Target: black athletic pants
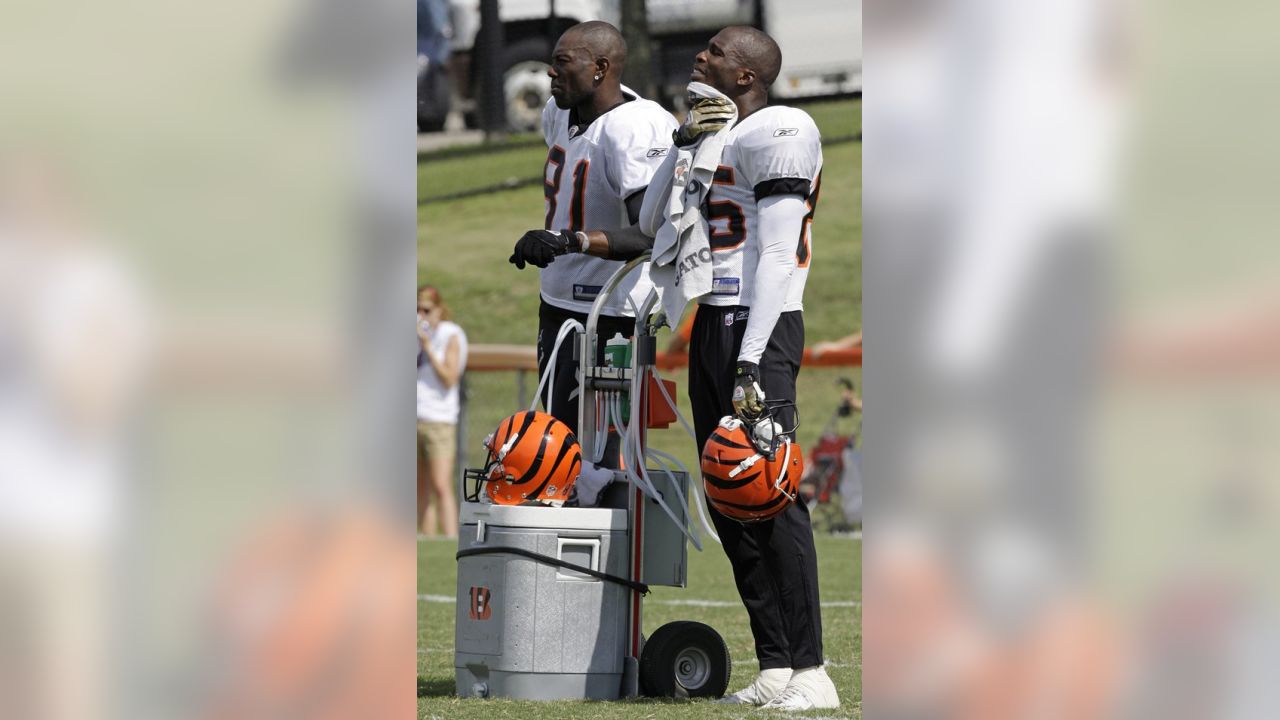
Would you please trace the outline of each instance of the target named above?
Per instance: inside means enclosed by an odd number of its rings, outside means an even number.
[[[823,664],[822,632],[816,554],[809,513],[804,502],[795,502],[774,519],[746,525],[725,517],[708,505],[724,549],[732,565],[737,588],[748,613],[761,669],[810,667]],[[699,305],[690,341],[689,391],[699,452],[723,416],[734,414],[731,401],[735,367],[749,312],[746,308]],[[760,361],[761,384],[768,399],[795,399],[795,385],[804,346],[804,325],[801,311],[781,314]],[[795,422],[791,409],[781,413],[778,421],[788,428]]]
[[[551,415],[567,425],[577,435],[579,390],[576,375],[578,366],[574,359],[575,348],[580,340],[580,335],[570,334],[561,344],[556,360],[555,374],[552,378],[554,397],[548,402],[546,386],[542,392],[543,407],[548,408]],[[545,371],[558,334],[563,323],[571,318],[586,326],[587,315],[559,308],[540,300],[537,346],[538,376],[540,380]],[[634,318],[600,315],[597,330],[601,339],[598,345],[597,362],[603,363],[605,342],[617,333],[629,338],[634,334]]]

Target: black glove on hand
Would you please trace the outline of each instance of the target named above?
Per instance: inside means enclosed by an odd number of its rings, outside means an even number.
[[[532,230],[525,233],[516,244],[509,261],[520,269],[524,269],[526,262],[543,269],[553,261],[555,257],[570,253],[580,252],[581,246],[574,232],[567,230],[556,232],[544,230]]]
[[[759,418],[765,408],[764,404],[765,394],[759,382],[760,375],[758,366],[754,363],[740,361],[736,364],[732,402],[735,414],[741,419],[749,421]]]

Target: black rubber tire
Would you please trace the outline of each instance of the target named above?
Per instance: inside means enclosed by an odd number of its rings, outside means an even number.
[[[504,82],[507,75],[514,67],[522,63],[535,62],[545,64],[549,63],[553,43],[545,37],[527,37],[516,41],[505,47],[501,53],[499,62],[503,70]],[[532,107],[524,111],[524,123],[518,119],[519,114],[508,102],[506,110],[508,129],[515,132],[535,131],[540,129],[540,115],[542,106]],[[545,105],[545,97],[541,101]]]
[[[642,649],[639,667],[640,692],[647,697],[722,698],[730,685],[731,663],[727,646],[720,634],[708,625],[691,621],[677,621],[660,627],[647,641]]]
[[[436,66],[428,70],[419,81],[417,89],[417,127],[419,132],[438,132],[444,129],[451,102],[450,79],[442,67]]]

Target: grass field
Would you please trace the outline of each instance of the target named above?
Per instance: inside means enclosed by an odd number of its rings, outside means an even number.
[[[472,343],[535,343],[538,290],[536,267],[520,271],[506,261],[513,244],[527,229],[541,227],[544,209],[542,189],[536,186],[420,206],[418,215],[419,281],[436,285]],[[814,222],[813,260],[805,294],[806,343],[838,338],[861,328],[861,143],[845,142],[824,147],[823,191]],[[453,604],[424,602],[419,606],[420,717],[562,718],[743,717],[747,712],[699,704],[675,707],[654,702],[613,704],[478,702],[452,699]],[[714,544],[701,554],[691,551],[690,587],[683,590],[657,589],[646,609],[646,631],[677,618],[708,622],[725,635],[735,660],[734,689],[756,672],[745,612],[737,599],[722,551]],[[458,156],[448,151],[419,158],[419,197],[428,198],[515,178],[539,175],[546,153],[541,147],[515,147],[482,156]],[[843,605],[824,609],[826,650],[845,705],[827,716],[860,717],[860,607]],[[469,467],[482,461],[481,439],[504,417],[517,410],[515,372],[468,374],[467,458],[460,459]],[[797,390],[802,422],[796,437],[807,453],[839,402],[836,379],[847,376],[860,383],[860,368],[805,368],[800,373]],[[855,541],[822,535],[818,539],[822,591],[826,602],[852,603],[860,598],[860,545]],[[453,543],[426,540],[419,547],[419,586],[421,595],[452,596],[454,577]],[[806,106],[826,138],[848,137],[861,130],[860,104],[855,100]],[[650,434],[650,444],[692,466],[697,456],[693,443],[678,425]],[[686,418],[690,418],[684,370],[668,373],[678,384],[677,399]],[[689,599],[714,601],[711,607],[662,604]],[[855,428],[846,419],[837,428],[846,434]],[[525,379],[530,394],[537,380],[530,375]]]
[[[454,604],[450,601],[455,594],[456,542],[445,540],[422,540],[419,544],[419,638],[418,642],[419,718],[506,720],[612,718],[626,719],[675,718],[698,720],[705,718],[736,718],[764,715],[760,711],[718,706],[705,701],[547,702],[459,699],[454,696],[453,644]],[[798,716],[861,718],[861,629],[861,541],[846,537],[819,535],[817,541],[824,624],[824,648],[829,664],[827,670],[840,692],[843,706],[837,711],[816,711]],[[737,688],[758,672],[746,613],[736,595],[728,561],[714,542],[702,554],[690,549],[689,587],[683,589],[658,587],[644,602],[645,634],[674,620],[696,620],[711,625],[725,638],[733,663],[730,687]]]

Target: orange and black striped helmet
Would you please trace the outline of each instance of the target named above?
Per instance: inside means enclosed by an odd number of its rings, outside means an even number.
[[[484,441],[489,454],[486,466],[479,476],[491,501],[500,505],[517,505],[534,502],[560,506],[568,497],[582,467],[580,446],[568,426],[546,413],[524,410],[500,422],[497,430]],[[467,499],[478,500],[479,489],[478,485]]]
[[[769,419],[770,427],[780,431],[768,440],[773,452],[762,452],[742,422],[734,416],[725,416],[706,443],[700,460],[706,496],[712,507],[727,517],[745,523],[762,521],[775,517],[794,501],[803,471],[803,458],[799,447]]]

